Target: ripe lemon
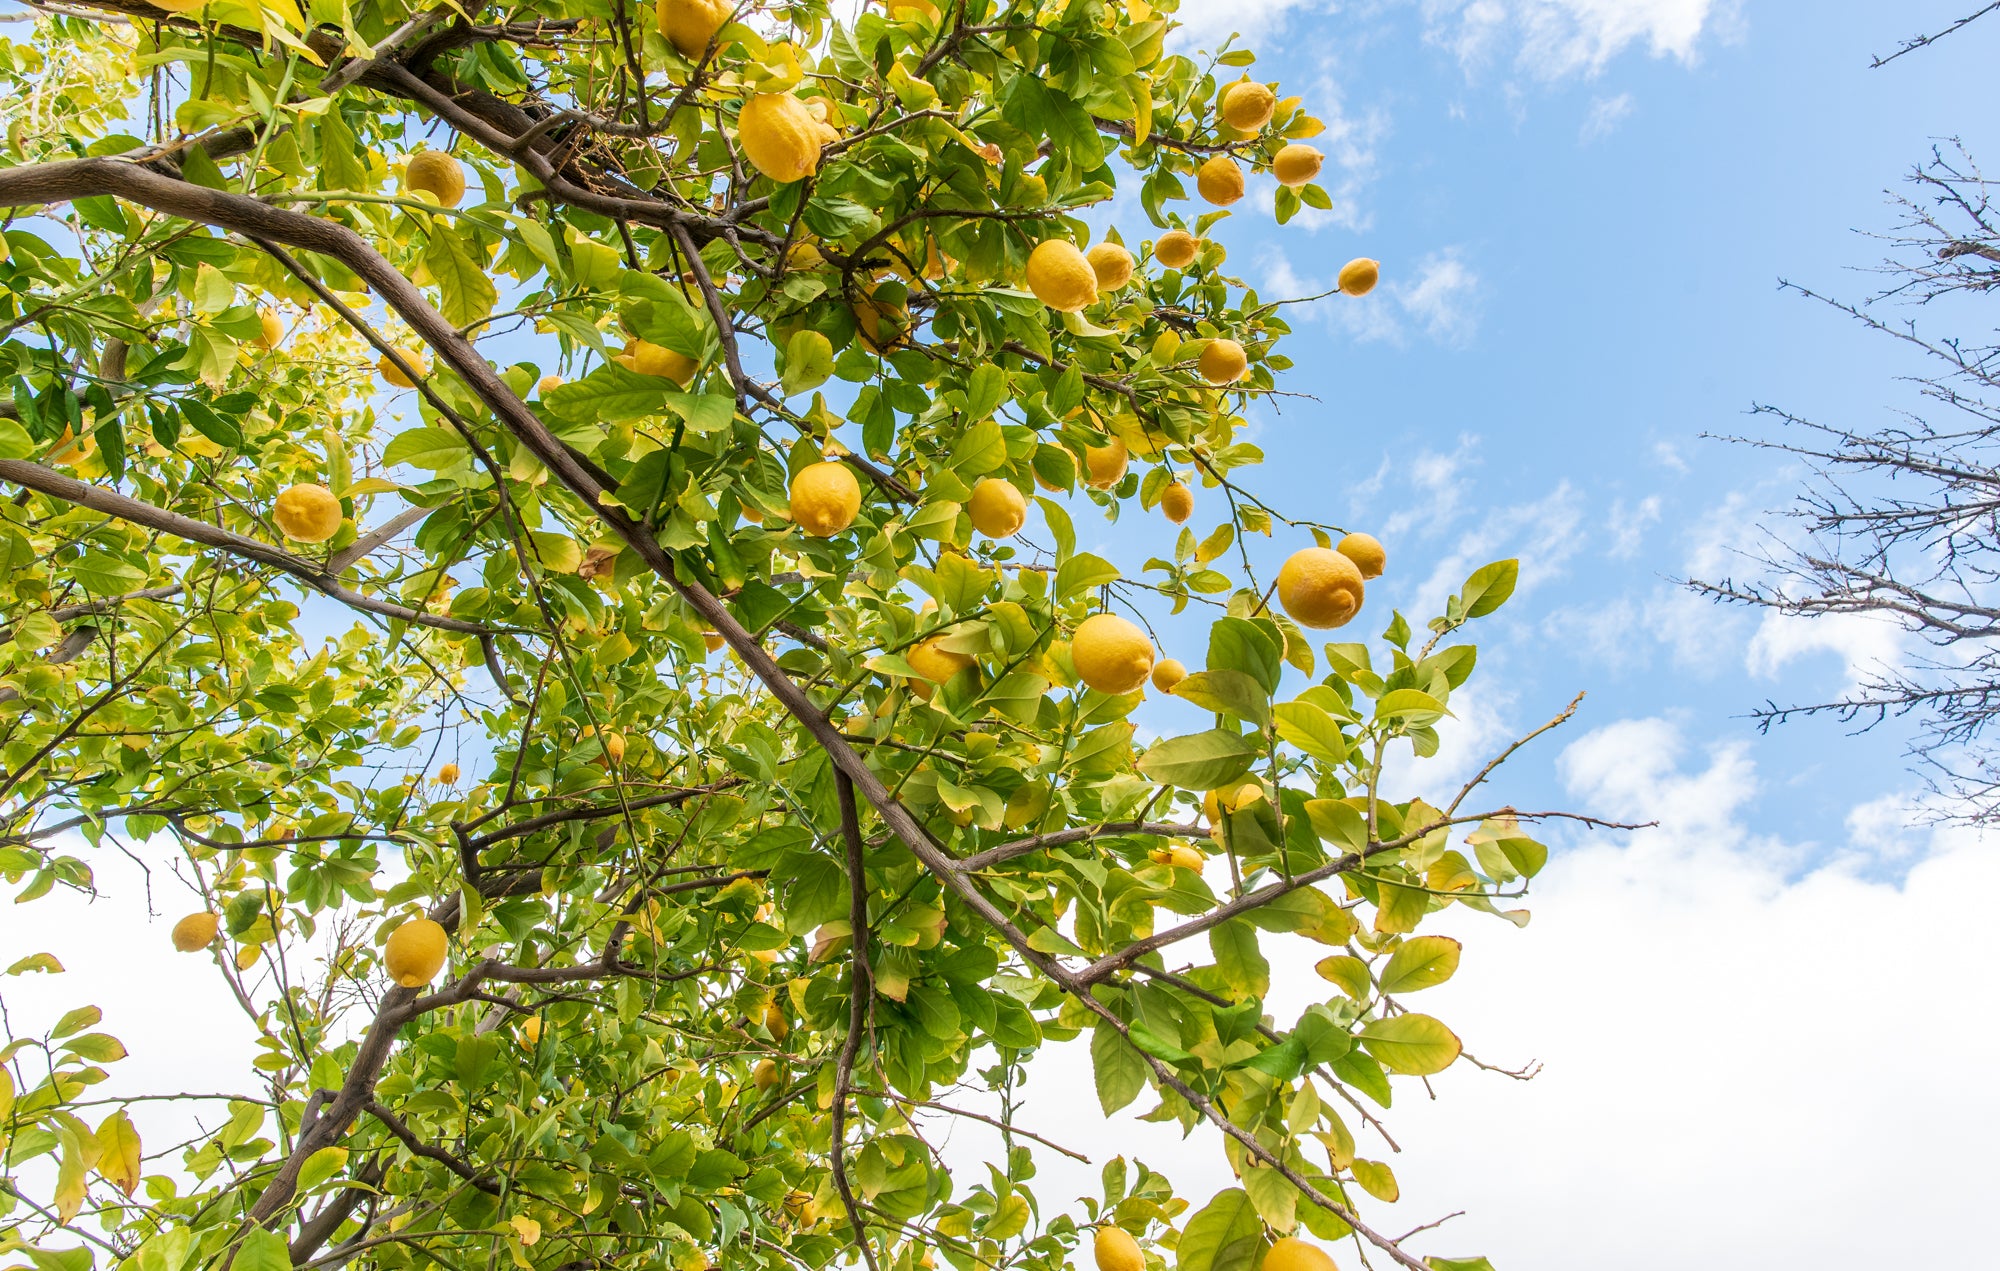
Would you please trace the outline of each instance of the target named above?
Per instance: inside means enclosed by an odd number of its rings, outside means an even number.
[[[856,321],[858,336],[866,347],[877,353],[887,352],[901,345],[907,337],[911,325],[907,309],[903,303],[878,298],[873,289],[850,307]]]
[[[1265,1255],[1259,1271],[1337,1271],[1336,1264],[1330,1256],[1318,1247],[1296,1237],[1284,1237],[1275,1242]]]
[[[1092,266],[1074,244],[1064,239],[1048,239],[1038,244],[1030,255],[1027,265],[1026,278],[1029,290],[1046,305],[1059,311],[1076,312],[1088,307],[1097,300],[1097,278]]]
[[[1162,692],[1169,693],[1186,677],[1187,671],[1183,663],[1176,659],[1169,658],[1159,661],[1153,669],[1151,676],[1153,685]]]
[[[560,376],[551,374],[542,377],[537,384],[537,392],[544,396],[561,386],[564,382]]]
[[[1370,258],[1356,258],[1343,266],[1338,275],[1337,282],[1340,291],[1344,294],[1355,296],[1365,295],[1374,288],[1379,280],[1379,262]]]
[[[1233,383],[1243,378],[1248,372],[1247,356],[1241,344],[1233,339],[1221,338],[1210,341],[1202,351],[1198,360],[1198,370],[1209,384],[1218,385]]]
[[[774,1001],[766,1005],[762,1015],[762,1024],[775,1040],[782,1042],[789,1035],[790,1025],[779,1005]]]
[[[1100,292],[1115,291],[1128,283],[1134,272],[1134,257],[1123,245],[1106,241],[1092,246],[1085,257],[1095,275],[1097,287]]]
[[[932,685],[946,684],[959,673],[975,665],[975,660],[970,656],[941,648],[941,636],[931,636],[905,651],[905,659],[923,679],[911,686],[920,697],[927,700],[933,691]]]
[[[446,957],[447,939],[444,929],[436,922],[424,917],[408,920],[389,935],[384,952],[385,969],[396,984],[406,988],[417,988],[429,983],[443,966]]]
[[[439,783],[448,785],[455,784],[458,780],[461,774],[459,766],[455,763],[446,763],[440,767],[436,779]]]
[[[659,0],[655,10],[659,30],[680,53],[691,60],[700,60],[716,33],[724,26],[735,7],[731,0]]]
[[[887,7],[891,15],[908,14],[923,17],[934,21],[938,18],[940,11],[937,5],[930,0],[888,0]]]
[[[181,952],[197,952],[206,948],[215,940],[219,927],[219,915],[204,911],[190,914],[179,920],[172,929],[171,936],[174,948]]]
[[[1130,1234],[1119,1228],[1107,1225],[1098,1228],[1093,1241],[1094,1260],[1099,1271],[1144,1271],[1144,1258],[1136,1241]]]
[[[1246,80],[1229,86],[1221,96],[1220,112],[1227,126],[1241,133],[1254,133],[1263,128],[1272,116],[1276,101],[1275,94],[1267,85]]]
[[[821,143],[819,132],[820,123],[797,97],[788,93],[757,94],[743,107],[738,120],[738,138],[743,152],[761,173],[782,184],[798,181],[816,171]]]
[[[1117,485],[1124,476],[1129,462],[1128,450],[1124,441],[1115,436],[1104,446],[1087,446],[1085,453],[1085,464],[1089,477],[1088,484],[1096,488],[1107,489]]]
[[[1336,628],[1348,622],[1362,607],[1365,581],[1359,567],[1345,555],[1330,549],[1314,547],[1295,552],[1280,569],[1277,586],[1279,600],[1286,613],[1303,626],[1318,629]]]
[[[790,510],[792,518],[807,534],[817,537],[829,537],[847,529],[856,517],[862,499],[859,485],[848,465],[829,460],[809,465],[794,478],[790,488]]]
[[[1153,665],[1154,653],[1150,640],[1140,628],[1122,617],[1101,613],[1088,618],[1078,627],[1071,640],[1071,658],[1079,676],[1088,687],[1107,694],[1131,693],[1145,683]]]
[[[326,487],[315,484],[297,484],[279,493],[274,504],[272,516],[278,527],[287,537],[299,542],[318,543],[331,538],[339,531],[342,523],[342,510],[338,499]]]
[[[1152,251],[1155,260],[1167,268],[1182,269],[1194,261],[1201,241],[1183,230],[1175,229],[1166,232],[1154,241]]]
[[[448,153],[425,149],[411,156],[406,164],[403,184],[407,191],[429,193],[441,207],[457,207],[464,196],[466,185],[462,164]]]
[[[778,1065],[768,1058],[760,1061],[753,1070],[753,1084],[759,1091],[766,1091],[776,1086],[782,1078]]]
[[[635,339],[629,343],[617,360],[636,373],[669,379],[685,387],[691,382],[700,364],[696,360],[677,352],[641,339]]]
[[[1193,496],[1188,487],[1179,481],[1171,482],[1161,493],[1160,506],[1163,513],[1176,524],[1185,523],[1191,515],[1193,508]]]
[[[543,1023],[540,1015],[531,1015],[522,1023],[521,1032],[523,1038],[530,1047],[538,1044],[543,1031]]]
[[[1203,871],[1207,859],[1203,853],[1188,845],[1180,843],[1175,843],[1167,849],[1167,863],[1175,867],[1187,869],[1199,874]]]
[[[1372,536],[1364,533],[1354,532],[1343,537],[1336,546],[1336,551],[1353,561],[1364,579],[1372,579],[1380,576],[1384,571],[1386,564],[1386,552],[1382,544]]]
[[[377,363],[378,370],[384,379],[393,386],[400,388],[415,388],[415,382],[404,373],[386,353]],[[429,375],[428,363],[421,351],[404,346],[396,348],[396,352],[420,376]]]
[[[1210,828],[1220,828],[1223,812],[1234,813],[1259,801],[1263,796],[1262,786],[1254,781],[1244,781],[1237,784],[1209,790],[1203,796],[1203,811]]]
[[[1227,155],[1216,155],[1205,161],[1197,171],[1197,189],[1202,199],[1219,206],[1226,206],[1239,200],[1245,192],[1245,180],[1239,165]]]
[[[282,339],[284,334],[284,324],[282,319],[274,309],[267,307],[259,308],[260,334],[257,342],[259,346],[267,350],[274,349]]]
[[[1303,185],[1313,180],[1320,172],[1324,156],[1315,148],[1299,143],[1291,143],[1282,148],[1272,161],[1272,173],[1282,185],[1293,187]]]
[[[970,519],[977,530],[991,538],[999,539],[1009,537],[1019,532],[1026,519],[1026,501],[1024,496],[1012,483],[987,477],[976,484],[967,507]]]

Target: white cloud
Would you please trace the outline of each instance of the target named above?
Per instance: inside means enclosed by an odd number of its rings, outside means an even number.
[[[1806,618],[1765,611],[1745,653],[1745,667],[1754,677],[1773,678],[1788,664],[1817,653],[1833,652],[1843,661],[1844,691],[1851,691],[1870,677],[1894,668],[1900,663],[1906,635],[1893,621],[1870,614],[1840,614]]]
[[[1403,608],[1414,616],[1426,618],[1441,611],[1446,596],[1456,592],[1472,570],[1491,561],[1512,556],[1520,560],[1520,573],[1515,594],[1518,599],[1561,573],[1581,546],[1582,498],[1566,480],[1541,498],[1530,502],[1482,510],[1477,526],[1462,533],[1453,548],[1439,560],[1428,577],[1417,587],[1415,597]]]
[[[1596,97],[1579,131],[1579,141],[1588,144],[1611,134],[1633,111],[1633,99],[1630,93],[1622,93],[1610,98]]]
[[[1455,245],[1432,252],[1420,259],[1412,273],[1397,278],[1392,265],[1388,279],[1366,296],[1325,295],[1303,308],[1303,315],[1317,318],[1353,340],[1405,343],[1413,326],[1435,342],[1450,345],[1465,345],[1477,330],[1481,281]],[[1320,277],[1302,274],[1282,248],[1267,244],[1258,255],[1265,298],[1315,297],[1332,290],[1333,274]]]
[[[1405,538],[1416,532],[1427,538],[1445,531],[1456,518],[1471,487],[1466,472],[1477,463],[1478,437],[1462,433],[1454,450],[1445,453],[1426,448],[1401,468],[1409,489],[1398,509],[1383,522],[1383,532],[1392,540]]]
[[[1660,520],[1663,502],[1659,496],[1648,496],[1629,509],[1622,498],[1615,500],[1606,523],[1613,540],[1606,553],[1614,559],[1629,559],[1637,554],[1647,528]]]
[[[1332,8],[1314,0],[1188,0],[1179,7],[1174,16],[1182,25],[1171,37],[1176,50],[1191,48],[1215,49],[1233,32],[1254,47],[1258,37],[1281,28],[1292,10]]]
[[[1578,74],[1595,75],[1627,48],[1642,44],[1652,56],[1694,62],[1703,33],[1717,30],[1726,38],[1736,25],[1735,0],[1424,0],[1427,39],[1449,50],[1469,70],[1508,57],[1520,71],[1544,82]]]
[[[1477,325],[1475,303],[1479,290],[1479,277],[1463,262],[1457,248],[1448,248],[1425,257],[1419,264],[1414,280],[1403,284],[1392,284],[1392,293],[1405,312],[1420,323],[1430,337],[1443,343],[1462,344],[1469,340]]]

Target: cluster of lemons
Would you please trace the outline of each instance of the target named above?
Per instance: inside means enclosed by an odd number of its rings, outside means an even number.
[[[1093,1253],[1097,1271],[1145,1271],[1145,1259],[1135,1238],[1122,1229],[1108,1224],[1097,1227],[1093,1242]],[[1264,1254],[1259,1271],[1337,1271],[1335,1262],[1325,1251],[1305,1240],[1289,1236],[1278,1239]]]
[[[415,917],[400,923],[386,940],[383,956],[385,969],[394,983],[405,988],[420,988],[434,979],[445,963],[448,940],[443,926],[426,917]],[[171,939],[175,950],[186,953],[200,952],[213,944],[220,930],[220,916],[212,911],[199,911],[181,918],[172,928]]]

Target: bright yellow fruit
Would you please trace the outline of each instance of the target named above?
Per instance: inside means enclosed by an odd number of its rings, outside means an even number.
[[[1356,258],[1343,266],[1338,275],[1337,282],[1340,291],[1344,294],[1355,296],[1365,295],[1374,288],[1379,280],[1379,262],[1370,258]]]
[[[1079,676],[1088,687],[1107,694],[1122,694],[1134,691],[1146,682],[1154,661],[1154,651],[1150,640],[1142,630],[1130,621],[1112,614],[1099,613],[1085,620],[1077,629],[1071,640],[1071,658]]]
[[[215,940],[219,927],[219,915],[204,911],[187,915],[176,923],[172,929],[171,936],[174,947],[179,952],[197,952],[206,948]]]
[[[551,374],[542,377],[538,383],[537,388],[538,393],[545,396],[563,384],[563,379],[559,376]]]
[[[906,341],[911,325],[907,309],[903,304],[877,298],[875,291],[871,291],[850,307],[856,321],[858,336],[866,347],[877,353],[891,351]]]
[[[940,9],[932,0],[888,0],[887,7],[891,15],[909,14],[923,17],[934,21],[939,17]]]
[[[725,641],[724,637],[719,633],[705,630],[702,634],[703,645],[708,653],[715,653],[724,647]]]
[[[274,349],[284,336],[284,323],[279,314],[272,308],[263,307],[259,309],[260,333],[257,343],[266,350]]]
[[[1144,1271],[1144,1259],[1136,1240],[1128,1233],[1117,1227],[1106,1225],[1098,1228],[1093,1241],[1094,1260],[1099,1271]]]
[[[1372,536],[1364,533],[1354,532],[1343,537],[1336,546],[1336,551],[1353,561],[1364,579],[1371,579],[1381,576],[1386,566],[1386,551],[1382,544]]]
[[[1193,847],[1183,843],[1174,843],[1165,852],[1166,858],[1164,862],[1178,868],[1188,869],[1198,874],[1203,871],[1207,859],[1205,855]]]
[[[685,387],[691,382],[699,366],[695,359],[642,339],[635,339],[629,343],[617,360],[629,369],[641,374],[669,379]]]
[[[1258,801],[1263,795],[1262,787],[1256,781],[1245,781],[1238,784],[1209,790],[1203,795],[1203,814],[1211,828],[1220,829],[1223,812],[1234,813]]]
[[[858,482],[848,466],[838,461],[828,460],[806,466],[793,480],[790,489],[790,510],[793,521],[812,537],[829,537],[847,529],[855,519],[861,502],[861,493]]]
[[[816,172],[821,144],[820,123],[797,97],[789,93],[756,94],[743,108],[738,119],[738,137],[742,150],[758,170],[780,184],[795,182]]]
[[[1245,376],[1248,370],[1247,356],[1241,344],[1233,339],[1221,338],[1210,341],[1202,351],[1198,360],[1198,370],[1208,383],[1218,385],[1233,383]]]
[[[378,370],[384,379],[393,386],[400,388],[415,388],[415,382],[404,373],[386,353],[377,363]],[[429,374],[428,364],[421,351],[407,347],[399,347],[396,351],[415,371],[420,377]]]
[[[406,988],[417,988],[429,983],[445,963],[447,939],[444,929],[436,922],[420,916],[400,925],[389,935],[384,952],[384,964],[389,975],[399,985]]]
[[[975,660],[967,655],[947,650],[941,647],[942,636],[931,636],[905,651],[905,659],[923,679],[911,685],[917,695],[927,700],[933,692],[932,686],[945,684],[962,671],[975,665]]]
[[[985,478],[977,483],[966,507],[973,526],[981,533],[996,539],[1009,537],[1019,532],[1026,519],[1026,501],[1024,495],[1011,483],[993,478]]]
[[[1280,569],[1277,586],[1279,600],[1286,613],[1303,626],[1318,629],[1336,628],[1348,622],[1362,607],[1365,582],[1358,566],[1345,555],[1330,549],[1314,547],[1295,552]]]
[[[758,1090],[763,1091],[773,1088],[782,1080],[782,1074],[777,1064],[769,1058],[759,1061],[753,1071],[753,1083]]]
[[[1303,185],[1313,180],[1320,172],[1324,156],[1316,148],[1299,143],[1291,143],[1282,148],[1272,161],[1272,173],[1282,185],[1293,187]]]
[[[1232,85],[1221,94],[1220,113],[1229,127],[1241,133],[1253,133],[1261,129],[1271,118],[1276,102],[1275,94],[1266,84],[1244,81]]]
[[[1276,1241],[1264,1256],[1260,1271],[1338,1271],[1334,1260],[1320,1248],[1296,1237],[1285,1237]]]
[[[1092,246],[1086,254],[1085,258],[1094,272],[1099,292],[1115,291],[1130,281],[1135,267],[1133,255],[1123,245],[1106,241]]]
[[[466,183],[462,165],[448,153],[425,149],[411,156],[406,165],[403,183],[407,191],[431,194],[441,207],[457,207],[464,196]]]
[[[1226,206],[1239,200],[1245,192],[1245,179],[1239,165],[1227,155],[1215,155],[1204,162],[1197,170],[1197,189],[1202,199],[1219,206]]]
[[[1175,229],[1164,233],[1154,241],[1152,251],[1155,260],[1166,268],[1181,269],[1192,263],[1198,251],[1201,240],[1183,230]]]
[[[762,1024],[775,1040],[781,1042],[789,1035],[790,1025],[781,1008],[774,1001],[766,1005],[762,1015]]]
[[[1077,312],[1097,301],[1097,277],[1090,263],[1074,244],[1064,239],[1048,239],[1037,245],[1028,259],[1026,277],[1029,290],[1046,305],[1059,311]]]
[[[1125,441],[1115,436],[1104,446],[1086,446],[1085,465],[1089,476],[1088,483],[1095,488],[1108,489],[1118,484],[1125,474],[1129,461],[1129,454]]]
[[[436,779],[439,783],[448,785],[455,784],[461,775],[460,767],[455,763],[446,763],[439,769]]]
[[[656,15],[659,30],[684,57],[699,61],[715,35],[726,23],[735,7],[731,0],[658,0]]]
[[[297,484],[281,492],[275,501],[272,516],[278,527],[287,537],[299,542],[318,543],[331,538],[339,531],[342,523],[342,512],[339,500],[324,486],[313,484]]]
[[[522,1024],[521,1033],[528,1045],[533,1046],[538,1043],[543,1031],[543,1023],[540,1015],[530,1015]]]
[[[1162,659],[1154,666],[1151,676],[1153,685],[1162,692],[1169,693],[1186,677],[1187,671],[1183,663],[1176,659]]]
[[[1185,523],[1191,515],[1193,508],[1193,496],[1188,487],[1179,481],[1171,482],[1161,493],[1160,504],[1163,513],[1176,524]]]

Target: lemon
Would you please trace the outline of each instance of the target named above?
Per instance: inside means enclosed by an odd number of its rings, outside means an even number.
[[[726,23],[735,7],[731,0],[659,0],[655,10],[659,30],[680,53],[691,60],[700,60],[715,35]]]
[[[1100,292],[1115,291],[1128,283],[1134,272],[1134,257],[1123,245],[1106,241],[1092,246],[1085,257],[1095,275],[1097,287]]]
[[[641,374],[669,379],[685,387],[691,382],[699,365],[697,361],[680,353],[641,339],[635,339],[628,344],[617,360],[629,369]]]
[[[521,1034],[529,1046],[537,1045],[543,1032],[543,1023],[540,1015],[531,1015],[522,1023]]]
[[[808,535],[828,538],[847,529],[856,517],[862,499],[859,485],[848,465],[829,460],[808,465],[794,478],[790,488],[790,509],[792,518]]]
[[[858,336],[866,347],[875,352],[882,353],[896,348],[905,341],[911,324],[907,308],[902,303],[877,298],[877,293],[872,291],[851,306],[856,323]]]
[[[267,350],[274,349],[283,337],[285,328],[282,318],[274,309],[267,307],[259,308],[260,334],[257,342],[259,346]]]
[[[1296,1237],[1285,1237],[1276,1241],[1266,1253],[1260,1267],[1260,1271],[1337,1271],[1336,1264],[1330,1256],[1318,1247]]]
[[[1220,112],[1227,126],[1241,133],[1254,133],[1261,129],[1271,118],[1276,102],[1275,94],[1267,85],[1246,80],[1229,86],[1222,95],[1220,102]]]
[[[1386,553],[1382,544],[1372,536],[1364,533],[1354,532],[1343,537],[1336,546],[1336,551],[1353,561],[1364,579],[1372,579],[1380,576],[1384,571],[1386,564]]]
[[[1203,853],[1187,844],[1175,843],[1167,851],[1167,863],[1175,867],[1187,869],[1199,874],[1203,871],[1207,859]]]
[[[313,484],[298,484],[288,488],[277,495],[272,516],[278,527],[288,538],[305,543],[319,543],[331,538],[339,531],[342,523],[342,510],[338,499],[324,486]]]
[[[1282,148],[1272,160],[1272,172],[1281,184],[1293,187],[1303,185],[1313,180],[1321,169],[1324,155],[1315,148],[1299,143],[1291,143]]]
[[[457,207],[464,196],[466,185],[463,169],[458,160],[444,152],[425,149],[413,154],[406,164],[403,182],[406,191],[429,193],[441,207]]]
[[[1337,277],[1337,285],[1343,294],[1358,296],[1364,295],[1373,289],[1379,280],[1379,262],[1370,258],[1356,258],[1343,266]]]
[[[906,14],[918,16],[934,21],[938,18],[940,11],[937,5],[930,0],[888,0],[887,7],[891,15]]]
[[[1193,496],[1188,486],[1176,480],[1162,490],[1160,498],[1160,506],[1163,513],[1176,524],[1185,523],[1191,515],[1193,508]]]
[[[1245,781],[1238,784],[1209,790],[1203,796],[1203,811],[1210,828],[1220,828],[1223,812],[1234,813],[1259,801],[1263,796],[1262,786],[1254,781]]]
[[[1085,453],[1085,464],[1089,477],[1088,484],[1096,488],[1107,489],[1117,485],[1124,476],[1129,462],[1128,450],[1124,441],[1115,436],[1104,446],[1087,446]]]
[[[779,1005],[774,1001],[766,1005],[762,1014],[761,1023],[775,1040],[781,1042],[789,1035],[790,1025]]]
[[[1239,165],[1227,155],[1215,155],[1204,162],[1198,169],[1196,175],[1198,192],[1203,199],[1218,206],[1226,206],[1239,200],[1245,192],[1245,180]]]
[[[1026,277],[1029,290],[1046,305],[1059,311],[1077,312],[1096,302],[1097,296],[1097,277],[1090,263],[1074,244],[1064,239],[1048,239],[1038,244],[1030,255],[1027,265]]]
[[[545,396],[562,385],[564,381],[560,376],[551,374],[542,377],[537,384],[537,392]]]
[[[386,353],[377,363],[378,370],[384,379],[393,386],[400,388],[415,388],[415,382],[404,373]],[[404,346],[396,348],[396,352],[420,376],[428,375],[429,371],[428,364],[421,351]]]
[[[455,763],[448,762],[440,767],[436,779],[439,783],[449,785],[457,782],[461,774],[459,766]]]
[[[1026,519],[1026,503],[1024,495],[1011,483],[993,478],[979,480],[966,507],[972,523],[979,532],[996,539],[1009,537],[1019,532]]]
[[[1197,253],[1201,241],[1183,230],[1175,229],[1166,232],[1154,241],[1152,251],[1155,260],[1167,268],[1181,269],[1192,263]]]
[[[1159,661],[1153,669],[1151,676],[1152,682],[1156,688],[1165,693],[1172,693],[1174,689],[1188,674],[1183,662],[1170,658]]]
[[[1088,618],[1078,627],[1071,640],[1071,658],[1079,676],[1088,687],[1107,694],[1122,694],[1134,691],[1146,682],[1154,661],[1152,644],[1144,632],[1133,623],[1116,615],[1100,613]]]
[[[797,97],[787,92],[754,95],[741,110],[738,121],[738,137],[742,150],[758,170],[781,185],[797,181],[816,172],[821,144],[820,122]]]
[[[758,1062],[754,1068],[752,1078],[755,1088],[761,1091],[766,1091],[778,1085],[783,1076],[777,1064],[772,1060],[767,1058]]]
[[[172,929],[171,936],[174,947],[179,952],[197,952],[206,948],[215,940],[219,927],[219,915],[204,911],[190,914],[179,920]]]
[[[1198,360],[1198,369],[1204,379],[1214,385],[1233,383],[1243,378],[1248,372],[1247,356],[1241,344],[1233,339],[1221,338],[1210,341],[1202,351]]]
[[[931,636],[905,651],[905,659],[923,680],[912,685],[913,690],[922,698],[928,699],[933,691],[932,685],[946,684],[959,673],[975,665],[975,660],[970,656],[941,648],[942,636]]]
[[[705,630],[702,634],[702,640],[706,651],[711,654],[718,651],[724,647],[725,641],[724,637],[719,633]]]
[[[399,985],[406,988],[417,988],[429,983],[443,966],[446,954],[447,938],[443,927],[428,918],[420,917],[408,921],[397,927],[389,936],[384,951],[384,963],[390,977]]]
[[[1098,1227],[1093,1242],[1094,1260],[1099,1271],[1144,1271],[1144,1259],[1136,1240],[1122,1229],[1109,1225]]]
[[[1277,582],[1278,597],[1286,613],[1303,626],[1318,629],[1337,628],[1350,620],[1363,605],[1364,581],[1360,568],[1345,555],[1330,549],[1314,547],[1295,552],[1281,567]]]

